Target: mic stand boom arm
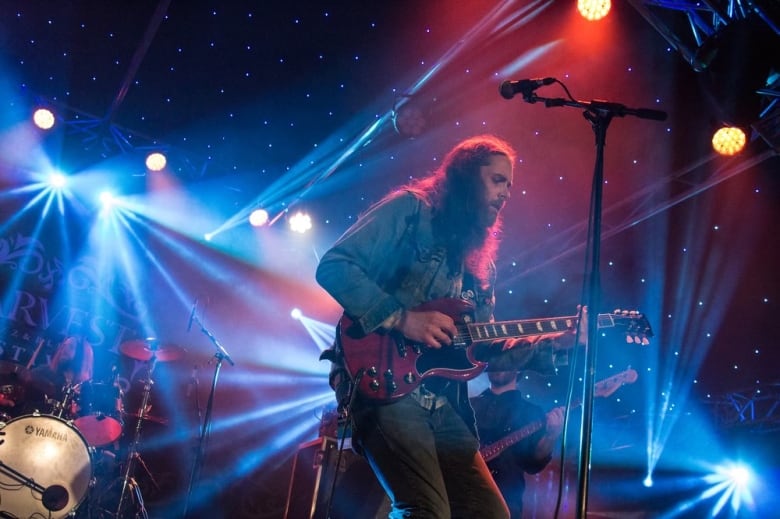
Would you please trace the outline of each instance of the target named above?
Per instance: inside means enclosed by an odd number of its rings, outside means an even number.
[[[211,419],[215,392],[220,371],[223,360],[227,360],[231,366],[235,365],[229,354],[209,330],[205,327],[197,316],[193,316],[193,320],[200,328],[201,332],[208,337],[216,349],[214,356],[216,360],[215,368],[203,422],[201,429],[194,462],[193,463],[182,518],[186,519],[191,495],[195,484],[197,484],[205,456],[206,445],[211,431]]]
[[[588,113],[610,118],[606,123],[607,127],[612,117],[635,116],[639,118],[662,121],[666,120],[667,116],[666,112],[658,110],[646,108],[631,108],[621,104],[602,100],[593,100],[589,101],[571,100],[563,98],[548,98],[537,96],[533,91],[526,95],[522,98],[529,103],[543,102],[546,107],[554,107],[565,106],[586,109],[585,116],[588,119]]]
[[[583,116],[591,123],[596,139],[596,156],[591,195],[589,241],[586,256],[588,268],[586,274],[586,303],[592,311],[588,312],[588,339],[586,353],[583,395],[583,414],[580,433],[580,449],[578,461],[577,519],[584,519],[587,515],[587,502],[589,479],[591,449],[596,355],[598,336],[597,316],[600,303],[600,256],[604,153],[607,129],[613,117],[635,116],[640,118],[663,121],[667,116],[666,112],[645,108],[633,109],[621,104],[602,100],[580,101],[572,99],[539,97],[532,90],[523,95],[523,99],[529,103],[543,102],[546,107],[566,106],[585,109]]]

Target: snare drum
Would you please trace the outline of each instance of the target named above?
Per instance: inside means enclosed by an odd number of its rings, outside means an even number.
[[[89,444],[96,447],[107,445],[117,440],[121,436],[123,425],[122,416],[123,408],[121,391],[116,385],[103,383],[85,382],[80,385],[78,400],[78,417],[74,420],[74,424],[83,435]]]
[[[92,480],[93,474],[90,448],[80,433],[69,423],[57,417],[46,415],[25,415],[12,420],[0,429],[0,487],[2,491],[2,502],[0,509],[10,517],[39,517],[56,519],[65,517],[74,512],[86,496]]]

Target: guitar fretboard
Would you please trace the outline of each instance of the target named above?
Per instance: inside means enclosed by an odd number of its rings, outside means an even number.
[[[576,325],[576,318],[555,318],[551,319],[544,319],[498,322],[468,325],[469,334],[474,342],[498,339],[512,337],[521,337],[525,336],[559,332],[569,330]]]
[[[571,330],[576,326],[578,318],[574,316],[554,318],[496,322],[490,323],[468,324],[467,329],[468,335],[471,342],[488,341],[505,338],[515,338],[559,332]],[[614,314],[598,314],[597,319],[597,325],[599,329],[615,326]]]

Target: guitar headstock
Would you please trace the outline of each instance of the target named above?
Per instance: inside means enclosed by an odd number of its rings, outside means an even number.
[[[624,385],[633,383],[637,380],[638,376],[637,372],[630,368],[622,372],[612,376],[595,384],[594,393],[597,396],[604,397],[609,396],[622,386]]]
[[[645,315],[635,310],[623,310],[617,309],[609,314],[600,314],[599,317],[606,316],[611,320],[611,326],[623,328],[626,335],[626,342],[644,345],[648,345],[650,343],[649,339],[654,335],[651,327]]]

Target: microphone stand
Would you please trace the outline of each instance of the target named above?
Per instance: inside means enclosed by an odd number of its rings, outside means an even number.
[[[541,101],[548,107],[565,106],[584,109],[583,117],[590,122],[595,135],[596,147],[596,155],[591,193],[589,241],[587,245],[586,260],[590,270],[586,274],[587,295],[585,304],[591,309],[588,313],[588,340],[586,348],[583,406],[583,415],[580,431],[581,444],[578,459],[578,488],[576,518],[581,519],[586,518],[591,458],[591,453],[596,354],[598,342],[597,323],[598,309],[600,305],[600,269],[601,226],[603,185],[604,151],[607,129],[613,117],[635,116],[640,118],[656,120],[665,120],[668,115],[664,112],[646,108],[633,109],[618,103],[599,100],[587,101],[580,101],[572,99],[538,97],[532,89],[525,89],[523,93],[523,100],[532,104]]]
[[[200,328],[202,333],[208,337],[216,349],[214,356],[217,359],[203,422],[198,443],[195,459],[192,466],[182,518],[186,519],[188,512],[190,498],[194,487],[198,480],[205,456],[206,445],[211,431],[211,421],[214,398],[217,383],[223,360],[227,360],[231,366],[236,365],[225,349],[209,330],[205,327],[197,316],[191,314],[191,322],[195,321]]]
[[[149,343],[153,353],[148,362],[148,367],[144,387],[142,400],[134,432],[133,440],[128,451],[127,462],[122,480],[122,485],[116,513],[116,519],[122,519],[125,514],[125,503],[134,498],[137,509],[135,516],[144,519],[148,519],[148,515],[140,489],[134,477],[136,461],[140,463],[150,477],[156,488],[157,484],[143,461],[140,457],[139,450],[143,422],[146,418],[146,413],[149,406],[149,399],[153,383],[152,374],[156,364],[157,358],[154,352],[157,348],[155,340]]]

